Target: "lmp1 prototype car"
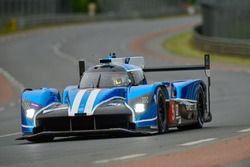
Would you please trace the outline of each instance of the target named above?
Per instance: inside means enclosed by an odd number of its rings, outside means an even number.
[[[120,133],[145,134],[162,133],[167,132],[169,127],[175,127],[182,128],[187,126],[195,128],[202,128],[204,122],[208,122],[212,120],[212,116],[210,110],[210,66],[209,55],[204,55],[204,65],[173,67],[144,68],[144,57],[139,57],[117,58],[114,54],[100,60],[100,64],[92,67],[85,71],[85,65],[84,61],[79,61],[79,65],[80,81],[78,85],[69,86],[65,88],[61,97],[59,91],[53,88],[25,89],[21,95],[21,118],[23,135],[17,139],[24,139],[35,142],[50,141],[55,137],[80,136],[98,134],[115,134]],[[207,77],[207,84],[199,79],[168,82],[156,82],[148,85],[144,72],[177,71],[181,70],[204,70]]]

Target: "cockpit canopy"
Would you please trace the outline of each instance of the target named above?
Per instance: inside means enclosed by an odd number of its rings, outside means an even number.
[[[79,87],[82,88],[101,88],[122,87],[126,87],[130,85],[133,86],[139,85],[146,84],[146,79],[141,69],[131,70],[127,70],[121,66],[117,65],[98,65],[91,68],[86,71],[81,79]]]

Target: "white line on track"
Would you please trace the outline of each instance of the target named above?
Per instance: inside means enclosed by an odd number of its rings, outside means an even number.
[[[14,107],[16,105],[15,102],[10,102],[9,105],[10,107]]]
[[[114,161],[118,161],[130,159],[144,156],[146,155],[146,153],[143,153],[139,154],[134,154],[123,156],[110,159],[99,160],[92,163],[98,164],[105,163],[113,162]]]
[[[62,44],[60,43],[55,44],[52,48],[53,52],[59,57],[67,60],[73,62],[71,63],[77,64],[78,61],[77,58],[76,58],[65,53],[61,51]]]
[[[203,139],[195,141],[185,143],[181,144],[179,145],[181,146],[189,146],[199,144],[206,142],[210,142],[211,141],[216,140],[216,138],[206,138],[208,139]]]
[[[22,133],[20,132],[14,132],[16,133],[12,133],[0,135],[0,139],[1,138],[12,136],[20,135]]]
[[[244,129],[237,131],[241,133],[250,132],[250,128],[246,128],[248,129]]]
[[[4,70],[5,69],[0,68],[0,73],[4,75],[4,77],[6,77],[13,85],[19,89],[19,91],[22,91],[24,88],[23,84],[16,80],[11,74]]]

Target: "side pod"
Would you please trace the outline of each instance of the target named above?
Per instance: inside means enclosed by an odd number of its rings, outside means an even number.
[[[180,71],[197,70],[204,70],[205,73],[207,77],[207,105],[208,103],[207,109],[210,114],[210,118],[204,121],[206,122],[210,122],[212,119],[211,113],[210,110],[210,88],[211,84],[210,67],[210,56],[209,54],[205,54],[204,57],[204,64],[202,65],[194,65],[178,66],[160,67],[144,68],[143,71],[146,72],[156,72],[173,71]]]

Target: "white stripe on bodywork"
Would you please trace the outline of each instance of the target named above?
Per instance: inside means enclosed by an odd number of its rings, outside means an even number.
[[[132,107],[130,107],[126,102],[125,105],[128,109],[130,109],[132,113],[132,121],[135,122],[135,112]]]
[[[73,102],[72,108],[71,111],[69,106],[68,112],[68,116],[74,116],[76,112],[77,114],[79,107],[79,106],[81,102],[82,98],[86,91],[87,90],[79,90]]]
[[[35,114],[33,118],[33,123],[35,127],[36,125],[36,118],[38,115],[39,114],[45,110],[53,105],[59,104],[61,103],[55,102],[52,103],[44,107],[35,113]]]
[[[101,90],[102,89],[96,89],[92,91],[91,92],[90,96],[89,96],[87,101],[86,104],[84,113],[86,113],[86,115],[92,115],[93,114],[92,111],[93,106],[95,101],[98,94]]]
[[[114,99],[120,99],[125,100],[125,98],[120,96],[115,96],[113,97],[108,99],[101,102],[94,107],[92,111],[94,113],[97,108],[103,104],[108,102]]]
[[[125,98],[120,96],[115,96],[113,97],[101,102],[94,107],[92,111],[92,115],[94,113],[97,108],[103,104],[113,100],[114,99],[120,99],[125,100]],[[126,102],[124,103],[126,107],[130,110],[132,114],[132,119],[134,123],[135,117],[135,115],[133,110]]]
[[[64,110],[68,109],[68,106],[64,106],[66,107],[55,108],[46,110],[43,111],[43,115],[44,114],[54,111]]]
[[[142,120],[134,121],[136,123],[147,122],[157,120],[157,116],[155,117],[150,119],[146,119]]]
[[[24,124],[20,125],[24,128],[34,128],[34,126],[30,125],[22,125]]]
[[[175,98],[170,100],[179,101],[187,101],[192,103],[196,103],[198,101],[196,100],[189,99],[181,98]]]

